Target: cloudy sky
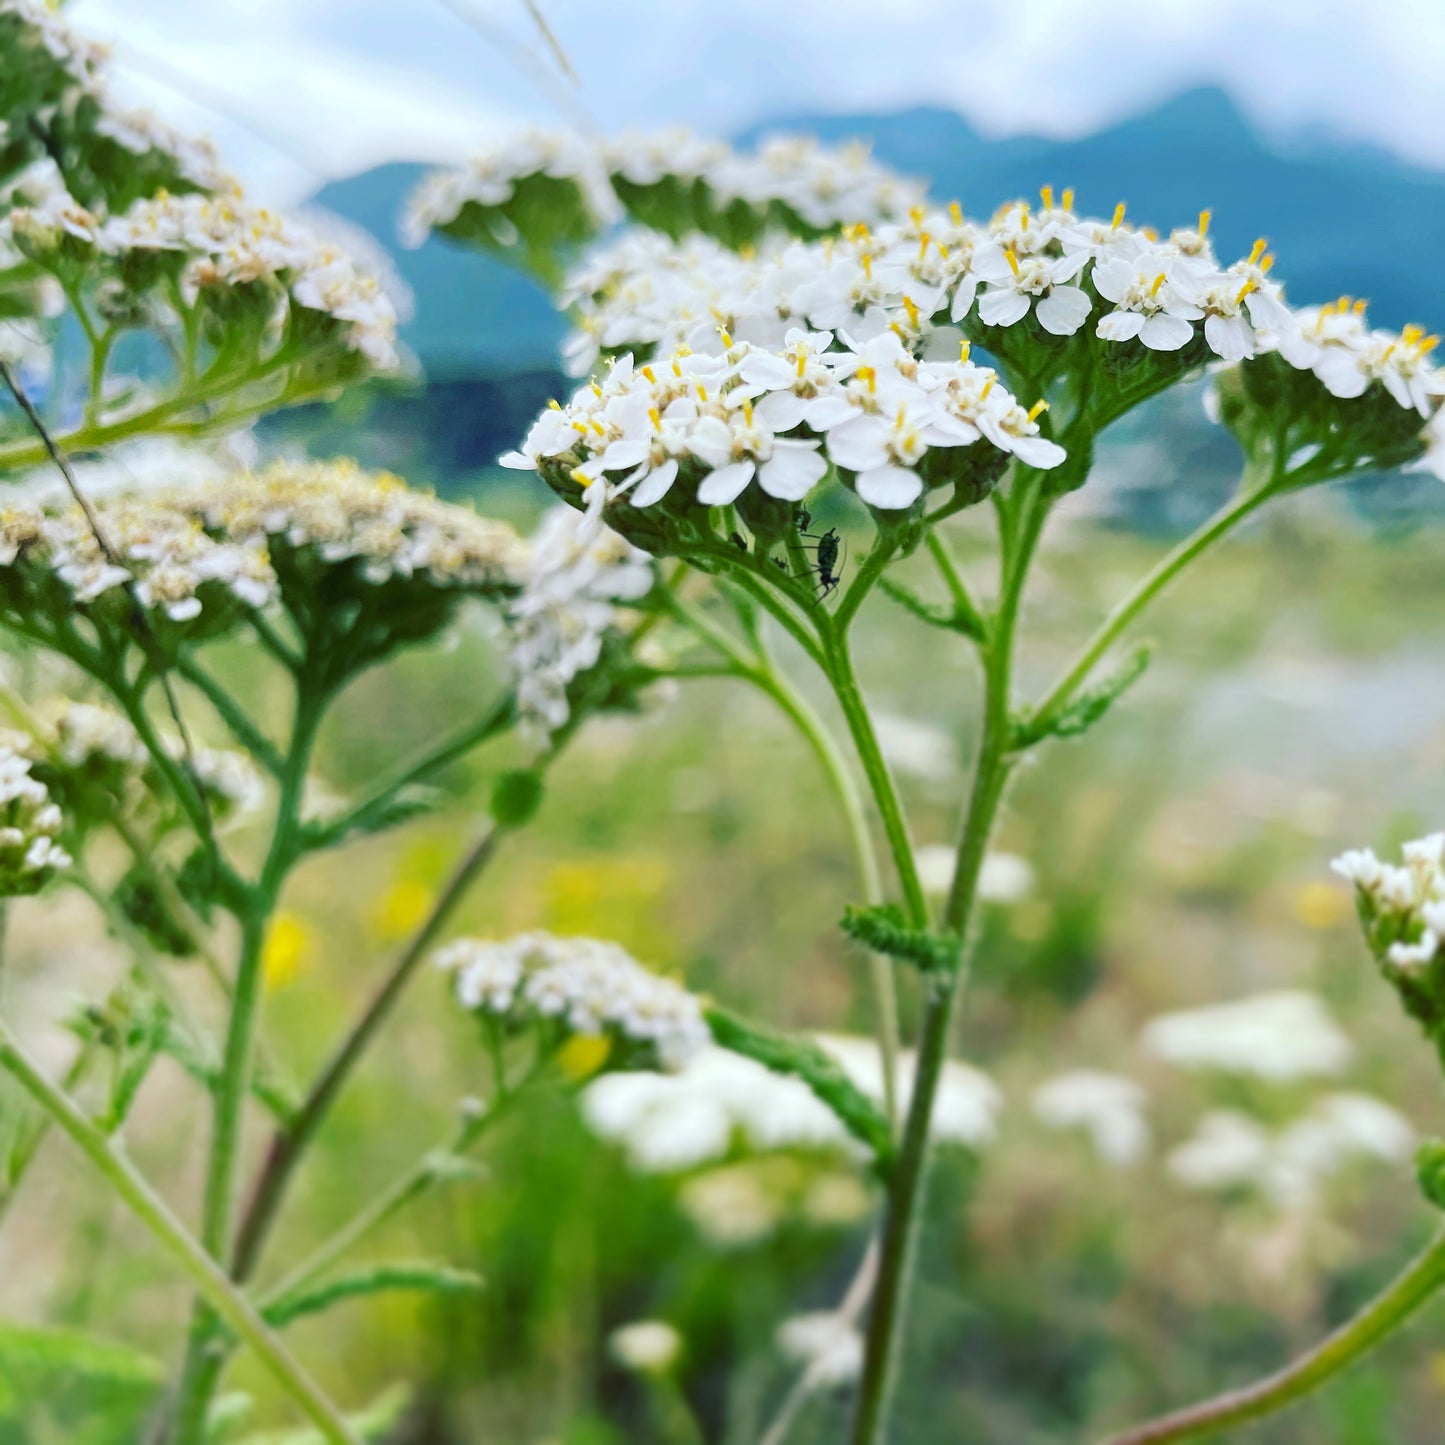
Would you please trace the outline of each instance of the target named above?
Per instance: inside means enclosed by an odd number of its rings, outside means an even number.
[[[986,132],[1080,135],[1197,83],[1221,84],[1256,122],[1282,138],[1320,129],[1368,142],[1445,170],[1445,0],[990,0],[722,0],[543,0],[540,7],[576,72],[576,85],[567,80],[521,0],[72,0],[72,21],[117,42],[116,62],[128,93],[179,123],[210,131],[248,184],[276,200],[306,193],[319,181],[389,159],[456,158],[519,122],[572,123],[606,129],[684,121],[701,130],[726,133],[752,122],[802,112],[867,112],[927,103],[956,108]]]

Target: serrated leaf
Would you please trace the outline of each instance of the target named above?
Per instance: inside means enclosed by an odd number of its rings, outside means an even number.
[[[350,1428],[365,1441],[378,1441],[401,1421],[411,1403],[411,1390],[403,1385],[396,1385],[387,1390],[361,1412],[347,1417]],[[235,1445],[328,1445],[321,1434],[312,1428],[254,1434],[245,1437]]]
[[[1145,672],[1151,657],[1150,647],[1142,646],[1135,650],[1119,668],[1100,683],[1077,694],[1071,702],[1050,718],[1041,721],[1024,718],[1016,726],[1014,744],[1017,748],[1028,747],[1050,736],[1063,738],[1082,735],[1095,725]]]
[[[892,1135],[886,1120],[874,1102],[854,1084],[833,1056],[817,1044],[753,1024],[725,1010],[714,1007],[707,1010],[707,1020],[714,1042],[777,1073],[798,1078],[829,1108],[849,1132],[871,1151],[881,1172],[886,1172],[893,1155]]]
[[[919,620],[928,625],[962,634],[977,640],[982,640],[983,630],[977,617],[957,609],[948,609],[928,602],[905,585],[885,575],[879,579],[879,585],[885,594]]]
[[[445,797],[441,790],[421,784],[408,784],[387,797],[359,807],[332,822],[314,825],[307,830],[306,847],[312,851],[334,847],[356,837],[373,835],[407,823],[432,811]]]
[[[956,966],[961,950],[960,940],[954,934],[929,932],[911,927],[898,905],[883,904],[864,907],[851,906],[846,909],[841,925],[845,933],[875,952],[909,964],[925,974],[950,973]]]
[[[390,1263],[371,1266],[342,1275],[314,1288],[290,1295],[264,1308],[262,1314],[273,1327],[280,1328],[304,1316],[318,1314],[343,1301],[390,1291],[420,1291],[447,1294],[471,1293],[481,1289],[485,1283],[480,1275],[434,1262],[422,1261]]]

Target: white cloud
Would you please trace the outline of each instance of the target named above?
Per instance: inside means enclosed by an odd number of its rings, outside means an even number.
[[[509,122],[558,119],[561,104],[582,108],[607,130],[683,119],[704,130],[727,131],[767,117],[809,111],[848,113],[934,103],[956,108],[987,133],[1083,134],[1191,84],[1220,83],[1257,121],[1274,128],[1321,127],[1384,147],[1412,160],[1445,167],[1445,4],[1430,0],[1115,0],[1016,0],[1009,6],[941,0],[740,0],[710,7],[683,0],[558,0],[547,12],[584,84],[573,100],[517,0],[132,0],[76,0],[74,20],[121,38],[131,53],[169,66],[330,175],[401,156],[454,157]],[[292,191],[308,187],[307,171],[241,126],[212,117],[208,123],[239,170],[254,184]],[[190,125],[203,111],[163,86],[136,78],[135,84],[158,109]],[[461,20],[453,7],[473,10],[485,33]]]

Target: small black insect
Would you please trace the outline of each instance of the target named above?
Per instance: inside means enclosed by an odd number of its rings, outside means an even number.
[[[812,520],[811,513],[805,508],[800,507],[797,515],[799,534],[804,536],[808,533]]]
[[[790,570],[786,561],[780,557],[774,557],[770,559],[775,567],[786,575],[791,575]]]
[[[831,528],[817,541],[815,570],[819,581],[820,595],[824,599],[839,587],[841,579],[841,569],[839,565],[841,542],[835,529]]]

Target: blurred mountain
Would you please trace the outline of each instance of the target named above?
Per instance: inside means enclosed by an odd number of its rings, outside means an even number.
[[[1220,90],[1199,88],[1084,139],[986,138],[954,112],[923,108],[886,115],[786,116],[742,134],[740,142],[776,131],[809,131],[828,141],[869,139],[877,156],[903,172],[930,178],[937,199],[959,199],[968,213],[987,216],[1005,198],[1036,194],[1040,183],[1075,187],[1080,208],[1107,217],[1118,200],[1127,201],[1130,216],[1161,228],[1193,223],[1201,206],[1212,208],[1218,249],[1226,257],[1246,252],[1257,234],[1267,235],[1296,304],[1327,300],[1343,293],[1371,298],[1373,319],[1394,326],[1414,319],[1438,329],[1445,321],[1445,305],[1434,269],[1445,252],[1445,174],[1413,167],[1365,146],[1315,134],[1284,149],[1260,135]],[[564,328],[545,295],[529,280],[490,259],[432,240],[415,252],[399,248],[395,223],[423,166],[393,163],[323,187],[313,202],[366,229],[386,247],[415,296],[417,310],[402,335],[433,376],[552,366]]]

